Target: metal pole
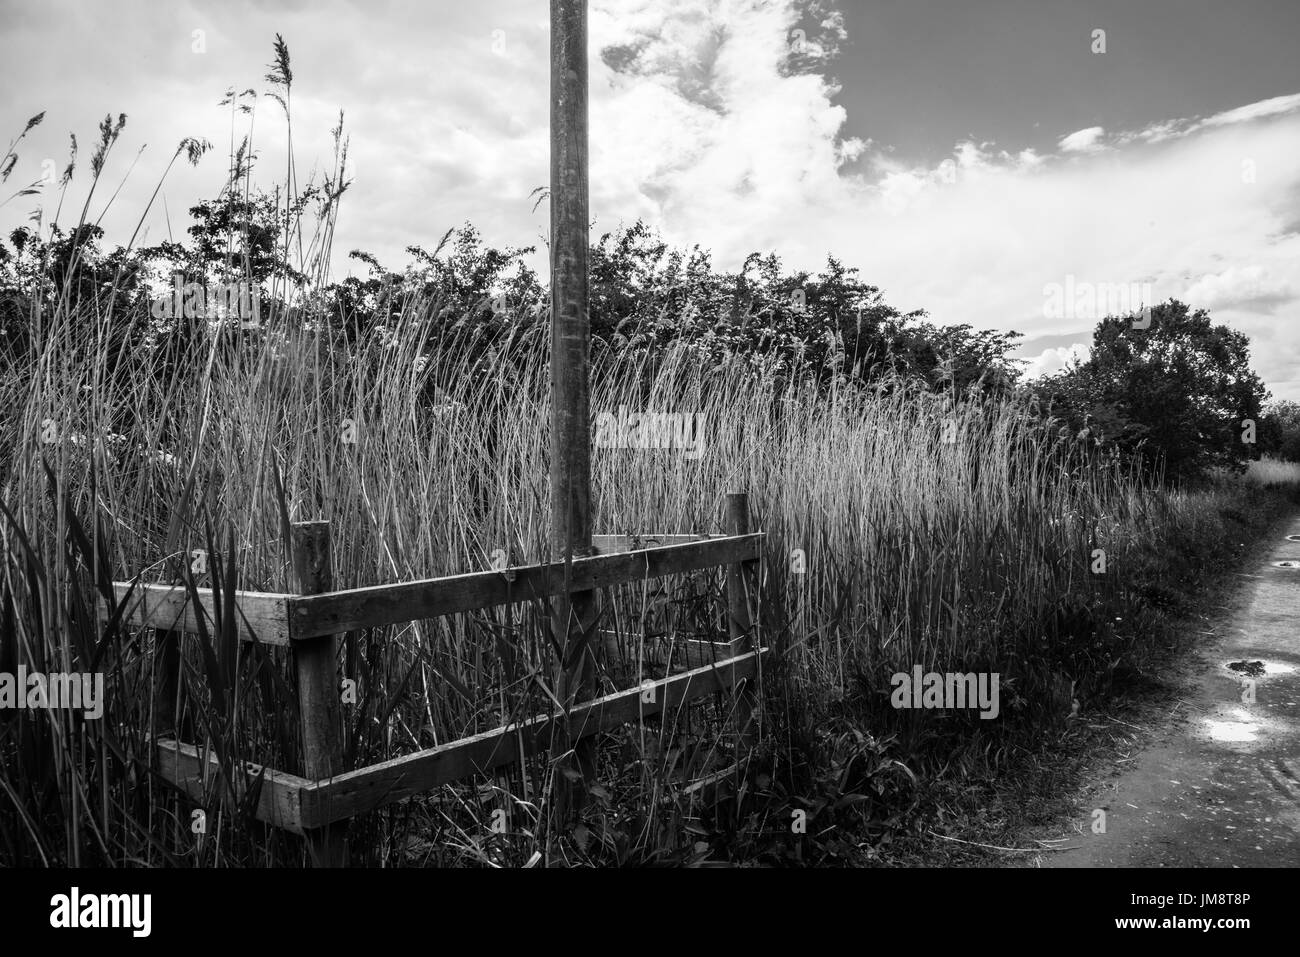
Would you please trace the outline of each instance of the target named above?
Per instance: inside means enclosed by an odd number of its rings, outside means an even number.
[[[588,266],[589,228],[587,18],[586,0],[551,0],[551,412],[550,488],[552,548],[559,559],[592,555],[590,460]],[[594,594],[590,591],[561,594],[553,612],[552,629],[563,656],[556,666],[557,697],[567,707],[595,696],[595,648],[586,644],[594,630]],[[577,743],[574,755],[581,780],[576,782],[563,772],[573,765],[568,759],[557,762],[556,815],[562,821],[585,802],[585,785],[594,770],[595,741],[586,739]],[[569,752],[567,729],[553,741],[553,756],[559,758]]]

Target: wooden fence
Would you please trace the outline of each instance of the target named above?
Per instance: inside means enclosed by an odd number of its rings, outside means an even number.
[[[727,535],[666,535],[647,540],[615,535],[593,535],[593,557],[333,592],[328,522],[297,523],[292,528],[294,593],[239,592],[223,597],[224,613],[234,612],[241,640],[292,648],[297,674],[304,760],[299,775],[246,764],[234,788],[241,799],[260,774],[262,781],[255,811],[258,820],[307,836],[315,862],[340,865],[347,856],[338,822],[476,773],[503,767],[547,749],[554,731],[567,725],[569,743],[672,709],[710,693],[734,692],[739,741],[751,740],[763,648],[755,635],[757,573],[763,533],[750,533],[747,497],[740,493],[727,495]],[[342,770],[342,727],[338,645],[343,632],[426,619],[690,572],[725,565],[728,642],[680,641],[688,670],[574,705],[567,714],[555,711],[356,770]],[[194,634],[214,619],[215,596],[177,586],[114,583],[123,623],[160,630],[164,670],[177,668],[176,634]],[[220,767],[216,756],[171,736],[156,741],[161,774],[194,799],[205,800],[207,783]],[[603,632],[592,648],[599,657],[618,638]],[[175,689],[174,672],[160,684]]]

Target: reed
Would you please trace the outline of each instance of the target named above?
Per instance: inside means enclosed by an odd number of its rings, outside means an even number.
[[[303,848],[251,821],[238,801],[194,835],[190,807],[168,794],[156,777],[147,737],[159,724],[155,637],[97,621],[94,606],[113,580],[182,581],[192,588],[289,591],[286,525],[304,519],[332,522],[336,588],[484,570],[503,552],[513,564],[547,559],[547,325],[518,305],[498,335],[434,297],[391,288],[379,296],[384,325],[348,331],[318,309],[347,167],[340,126],[315,225],[306,221],[291,163],[284,186],[286,225],[280,241],[307,284],[270,300],[258,330],[181,316],[160,329],[143,306],[124,309],[121,283],[96,288],[72,280],[52,289],[43,274],[11,293],[25,311],[26,337],[6,347],[0,391],[0,668],[105,672],[109,707],[97,723],[68,712],[0,712],[0,857],[9,862],[214,865],[302,863]],[[677,345],[653,354],[598,340],[592,347],[593,413],[691,413],[702,426],[702,455],[671,449],[595,448],[592,471],[597,530],[618,533],[717,532],[725,492],[745,489],[767,538],[761,599],[766,640],[780,651],[767,691],[772,720],[764,760],[789,782],[816,759],[807,736],[828,715],[856,714],[910,748],[934,730],[929,712],[892,713],[884,704],[891,674],[902,671],[997,671],[1013,679],[1014,699],[1032,711],[1064,675],[1096,688],[1137,638],[1114,627],[1155,552],[1203,522],[1215,503],[1146,486],[1128,467],[1060,436],[1018,397],[954,402],[894,378],[863,387],[830,366],[784,365],[730,353],[723,344]],[[357,681],[358,703],[348,716],[347,759],[355,767],[495,727],[527,711],[546,707],[550,649],[539,609],[519,608],[348,635],[343,672]],[[372,863],[518,863],[561,860],[546,826],[547,768],[537,763],[532,777],[501,775],[372,816],[355,827]],[[292,770],[298,758],[288,666],[267,649],[240,649],[229,614],[184,654],[182,723],[221,758]],[[640,810],[636,830],[606,847],[609,859],[652,859],[683,842],[682,821],[657,810],[669,775],[688,762],[666,727],[625,736],[607,757],[607,800]],[[687,589],[624,589],[605,604],[612,623],[628,631],[701,631],[721,624],[704,600],[717,583],[700,579]],[[231,153],[232,195],[250,193],[246,143]],[[512,811],[512,838],[485,839],[485,817],[497,806]],[[92,174],[96,184],[122,124],[104,128]],[[288,116],[288,53],[277,46],[277,71]],[[187,140],[176,153],[196,160],[206,147]],[[1092,570],[1100,548],[1108,571]]]

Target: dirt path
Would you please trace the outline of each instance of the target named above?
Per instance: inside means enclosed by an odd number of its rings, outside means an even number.
[[[1300,541],[1287,541],[1286,535],[1300,536],[1300,517],[1278,532],[1276,545],[1244,572],[1245,589],[1235,616],[1223,622],[1222,637],[1206,648],[1187,695],[1172,715],[1170,723],[1146,749],[1135,754],[1117,777],[1090,785],[1083,798],[1087,808],[1060,845],[1071,849],[1038,855],[1026,864],[1047,867],[1252,867],[1300,867]],[[1094,808],[1105,811],[1105,833],[1094,833]],[[1254,702],[1249,702],[1248,674],[1260,670],[1250,662],[1262,662],[1263,672],[1254,678]],[[1272,563],[1290,560],[1297,567],[1284,569]]]

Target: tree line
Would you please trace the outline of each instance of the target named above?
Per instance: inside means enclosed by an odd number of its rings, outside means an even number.
[[[1173,300],[1152,307],[1148,322],[1108,315],[1095,325],[1089,356],[1052,375],[1028,381],[1015,351],[1021,334],[931,323],[923,310],[902,312],[886,302],[881,291],[831,255],[818,273],[786,269],[776,255],[751,254],[736,272],[718,270],[707,249],[673,249],[641,221],[602,235],[590,246],[590,311],[593,346],[653,352],[675,343],[691,346],[703,362],[752,357],[777,374],[814,374],[827,383],[921,387],[962,402],[989,395],[1018,394],[1071,437],[1104,454],[1133,456],[1154,476],[1175,484],[1198,479],[1215,469],[1235,470],[1262,454],[1300,462],[1300,403],[1285,401],[1266,405],[1269,393],[1251,368],[1248,337],[1212,320],[1207,311]],[[132,250],[102,250],[103,230],[89,225],[66,234],[54,226],[48,239],[23,226],[0,242],[0,358],[10,374],[28,365],[34,312],[75,301],[112,313],[124,355],[141,349],[177,355],[177,340],[199,334],[191,316],[160,316],[148,307],[179,275],[185,283],[244,281],[259,289],[270,313],[333,324],[348,342],[387,324],[417,301],[424,321],[437,328],[473,326],[472,348],[485,350],[524,327],[547,322],[548,289],[526,262],[536,247],[494,248],[470,224],[448,231],[432,251],[410,245],[411,265],[395,272],[364,251],[349,253],[365,272],[321,286],[290,265],[277,241],[284,214],[276,197],[226,195],[191,207],[188,240]],[[299,213],[313,198],[308,192],[298,199]]]

